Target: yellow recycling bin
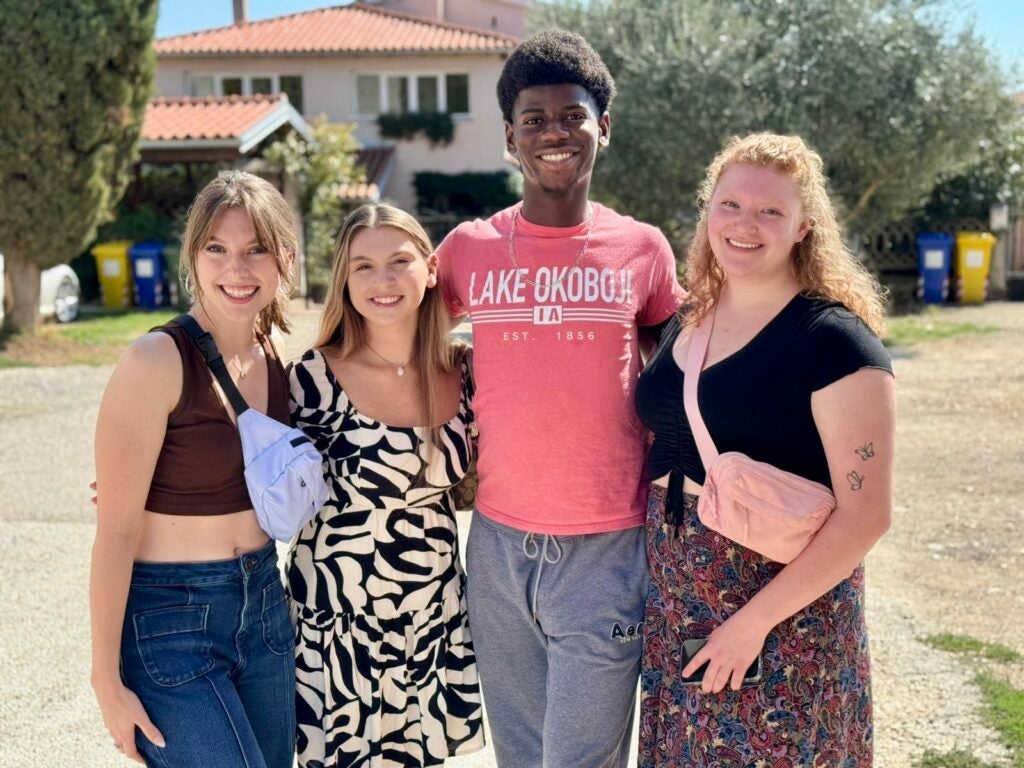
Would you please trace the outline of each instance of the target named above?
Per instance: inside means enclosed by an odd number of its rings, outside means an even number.
[[[104,308],[109,309],[123,309],[130,306],[132,280],[129,265],[128,253],[132,241],[112,241],[94,246],[91,251],[96,261]]]
[[[992,252],[996,241],[996,237],[989,233],[971,232],[958,232],[956,236],[956,249],[955,270],[957,275],[956,294],[959,303],[983,303],[987,297],[988,277],[991,265]]]

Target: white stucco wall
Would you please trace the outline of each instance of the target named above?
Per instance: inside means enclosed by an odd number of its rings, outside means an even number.
[[[396,143],[396,163],[385,195],[397,204],[410,210],[415,209],[415,195],[412,186],[413,175],[419,171],[439,171],[448,173],[501,170],[508,167],[503,158],[503,123],[494,90],[505,58],[500,54],[484,55],[438,56],[285,57],[214,58],[159,58],[157,64],[156,81],[158,96],[184,96],[189,75],[301,75],[303,79],[303,113],[308,119],[322,113],[335,122],[357,121],[356,137],[367,147],[383,143],[379,136],[375,118],[355,116],[355,80],[357,74],[424,74],[469,73],[470,114],[457,117],[454,140],[449,146],[433,148],[423,139]]]
[[[525,34],[525,18],[528,7],[528,0],[372,0],[379,7],[487,30],[490,30],[521,37]]]
[[[445,17],[449,22],[491,30],[519,37],[525,36],[525,22],[528,5],[528,0],[445,0]]]

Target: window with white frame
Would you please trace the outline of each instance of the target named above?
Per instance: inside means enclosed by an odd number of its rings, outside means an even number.
[[[382,112],[394,113],[423,112],[447,112],[455,114],[466,114],[470,113],[469,92],[469,75],[465,73],[437,73],[395,74],[360,73],[355,76],[355,114],[372,118]]]
[[[361,74],[356,76],[356,97],[357,105],[355,111],[360,114],[372,115],[380,113],[381,95],[380,75],[367,75]]]
[[[299,112],[303,112],[303,81],[301,75],[267,74],[246,75],[236,74],[198,74],[187,76],[187,93],[194,97],[268,94],[287,93],[291,105]]]
[[[244,87],[244,78],[240,77],[222,77],[220,83],[220,95],[224,96],[243,95]]]
[[[194,97],[201,97],[214,96],[216,87],[214,76],[190,76],[188,83],[188,95]]]
[[[253,95],[258,94],[263,94],[268,95],[274,93],[273,78],[271,77],[253,77],[250,81],[250,91]]]

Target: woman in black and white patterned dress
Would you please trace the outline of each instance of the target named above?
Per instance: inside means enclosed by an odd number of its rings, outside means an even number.
[[[305,768],[441,766],[448,756],[476,751],[483,746],[481,699],[464,598],[464,577],[459,558],[452,489],[465,475],[471,458],[471,385],[468,356],[447,339],[447,318],[436,286],[436,261],[427,236],[411,216],[388,206],[364,206],[348,217],[339,234],[332,280],[317,343],[290,371],[293,422],[313,439],[324,457],[331,499],[294,542],[287,561],[288,589],[297,626],[296,671],[299,764]]]

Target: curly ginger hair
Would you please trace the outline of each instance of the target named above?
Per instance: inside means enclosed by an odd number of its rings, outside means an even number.
[[[881,336],[884,326],[885,306],[883,288],[843,242],[835,211],[828,193],[823,161],[800,137],[757,132],[743,138],[733,137],[711,162],[698,193],[700,215],[692,242],[689,246],[684,280],[689,293],[684,321],[688,325],[696,325],[718,300],[726,275],[711,249],[708,232],[709,203],[721,176],[728,167],[741,164],[768,168],[789,175],[797,181],[804,215],[811,223],[811,230],[792,250],[793,271],[805,295],[839,302],[859,316],[874,333]]]

